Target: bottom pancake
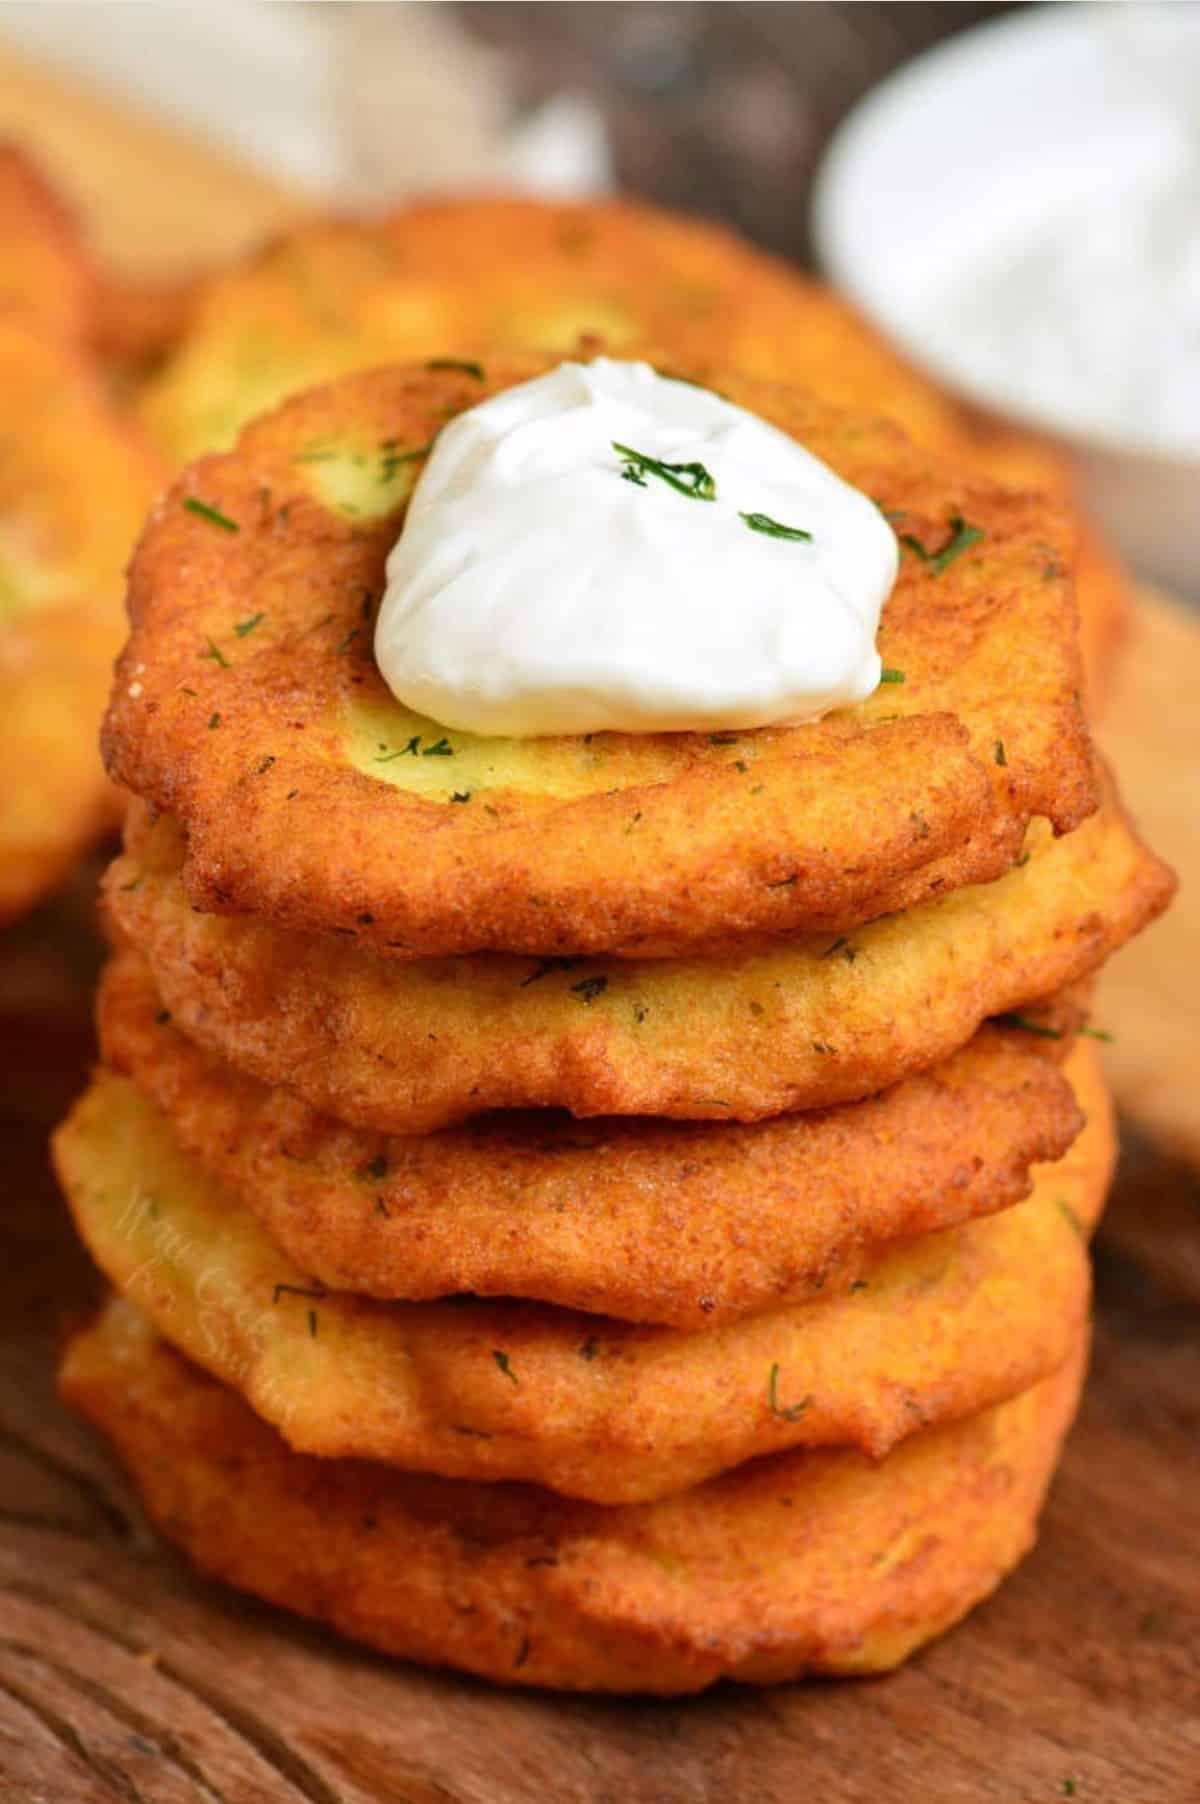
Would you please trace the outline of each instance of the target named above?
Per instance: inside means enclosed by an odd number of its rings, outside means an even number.
[[[172,1353],[130,1305],[117,1302],[70,1343],[60,1375],[63,1398],[109,1436],[138,1484],[150,1517],[206,1572],[393,1655],[466,1670],[505,1683],[569,1689],[668,1694],[699,1691],[722,1677],[763,1684],[810,1674],[860,1674],[888,1670],[987,1596],[1028,1549],[1058,1449],[1076,1407],[1084,1366],[1083,1341],[1060,1372],[1017,1398],[957,1424],[915,1435],[877,1466],[856,1453],[792,1453],[763,1460],[658,1504],[610,1509],[565,1500],[531,1486],[478,1484],[410,1476],[370,1463],[325,1461],[293,1453],[238,1398]]]

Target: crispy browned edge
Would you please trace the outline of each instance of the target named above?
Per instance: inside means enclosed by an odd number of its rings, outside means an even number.
[[[348,697],[385,693],[371,658],[363,597],[377,603],[396,516],[373,528],[338,521],[309,495],[291,462],[292,447],[350,423],[427,443],[446,405],[461,407],[546,367],[549,359],[493,360],[487,382],[420,367],[371,372],[302,396],[248,430],[231,456],[201,460],[154,512],[132,568],[132,637],[119,666],[102,742],[117,780],[181,818],[190,835],[186,882],[198,906],[268,915],[284,924],[349,934],[394,957],[484,949],[653,956],[801,928],[836,931],[1009,867],[1034,813],[1067,831],[1095,808],[1099,789],[1079,696],[1077,625],[1067,577],[1067,527],[1051,502],[962,480],[910,447],[897,431],[731,375],[724,391],[827,452],[882,502],[904,505],[922,543],[935,543],[956,511],[987,525],[990,590],[958,559],[940,578],[909,557],[884,618],[883,655],[906,665],[911,696],[930,670],[931,712],[864,727],[862,713],[742,737],[764,756],[754,784],[702,734],[669,736],[685,767],[670,780],[554,804],[489,791],[498,813],[426,801],[351,769],[338,748],[337,712]],[[953,711],[963,649],[994,609],[1005,615],[967,710],[998,710],[997,739],[974,744]],[[1023,660],[1041,659],[1041,693],[1006,703],[1007,646],[1020,641]],[[270,620],[245,641],[229,640],[229,629],[264,592],[270,586]],[[240,524],[232,534],[185,509],[200,498]]]
[[[848,1288],[885,1243],[909,1239],[1006,1207],[1030,1193],[1030,1165],[1060,1158],[1083,1119],[1057,1062],[1067,1049],[1078,1003],[1063,1003],[1056,1039],[1022,1029],[988,1026],[946,1063],[859,1104],[751,1125],[598,1119],[585,1127],[556,1113],[499,1117],[425,1137],[391,1137],[355,1130],[309,1108],[294,1094],[249,1080],[189,1041],[172,1023],[141,957],[128,949],[112,959],[99,986],[98,1025],[102,1056],[164,1111],[184,1150],[256,1215],[284,1251],[323,1286],[383,1298],[426,1299],[458,1293],[527,1297],[625,1319],[689,1328]]]
[[[1076,1408],[1086,1349],[1033,1391],[961,1423],[915,1435],[878,1467],[851,1453],[789,1454],[761,1460],[660,1504],[609,1509],[561,1500],[534,1487],[418,1478],[360,1462],[320,1460],[294,1454],[237,1399],[170,1352],[126,1306],[117,1304],[69,1345],[59,1378],[63,1398],[113,1440],[158,1527],[208,1573],[394,1655],[459,1668],[511,1685],[666,1694],[700,1691],[723,1676],[763,1684],[810,1674],[884,1671],[965,1614],[1027,1552],[1058,1448]]]

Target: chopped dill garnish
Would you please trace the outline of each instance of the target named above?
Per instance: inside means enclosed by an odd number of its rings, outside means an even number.
[[[621,474],[624,479],[644,487],[646,475],[653,475],[687,498],[711,502],[716,496],[715,479],[703,464],[696,462],[674,464],[665,462],[613,440],[612,447],[624,463]]]
[[[938,552],[930,552],[914,535],[907,533],[899,535],[902,543],[928,566],[932,575],[939,576],[961,554],[985,537],[983,530],[971,525],[959,514],[952,514],[949,523],[951,536]]]
[[[770,1411],[773,1416],[789,1422],[796,1422],[813,1402],[812,1395],[807,1395],[791,1406],[781,1406],[778,1399],[778,1383],[780,1368],[778,1363],[773,1363],[770,1369],[768,1395]]]
[[[261,611],[240,622],[235,622],[233,630],[238,639],[243,638],[253,631],[266,617],[265,613]]]
[[[455,791],[451,793],[450,802],[454,804],[467,804],[471,799],[472,791],[467,791],[463,792]]]
[[[595,975],[586,978],[571,986],[571,993],[578,995],[585,1004],[589,1005],[607,989],[608,979],[605,975]]]
[[[307,1286],[297,1285],[281,1282],[273,1286],[272,1303],[276,1304],[282,1295],[293,1295],[313,1299],[322,1300],[329,1294],[324,1287],[318,1284]]]
[[[239,524],[230,518],[213,505],[195,496],[184,497],[183,505],[184,509],[218,528],[230,532],[236,532],[240,530]]]
[[[209,731],[213,730],[220,725],[221,717],[220,712],[214,711],[210,716],[207,725]]]
[[[791,541],[812,542],[813,534],[806,530],[785,525],[763,512],[740,512],[739,516],[750,530],[772,538]]]
[[[519,1385],[519,1381],[511,1366],[508,1354],[500,1349],[492,1349],[492,1356],[493,1360],[500,1371],[515,1387]]]
[[[454,755],[454,749],[448,740],[443,737],[432,745],[424,748],[421,753],[422,757],[441,756],[449,757]]]
[[[436,358],[426,362],[425,367],[429,372],[446,371],[463,373],[481,382],[485,379],[485,372],[482,364],[476,361],[447,358]]]
[[[905,673],[901,670],[890,667],[882,667],[879,684],[903,684],[906,680]]]
[[[210,659],[223,669],[231,668],[229,661],[216,643],[211,637],[206,637],[206,650],[198,655],[203,659]]]
[[[1022,1014],[1015,1012],[1005,1012],[994,1018],[1002,1026],[1014,1028],[1030,1033],[1036,1036],[1059,1041],[1064,1037],[1063,1030],[1032,1020]]]
[[[391,481],[401,467],[425,457],[432,450],[432,441],[416,448],[401,451],[395,447],[395,441],[384,441],[381,447],[379,482],[385,484]]]
[[[1006,767],[1008,762],[1005,747],[1003,741],[998,739],[994,744],[994,759],[996,764],[1001,767]]]

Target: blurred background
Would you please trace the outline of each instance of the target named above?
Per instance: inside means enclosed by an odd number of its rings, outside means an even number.
[[[1073,458],[1082,504],[1142,573],[1193,599],[1200,596],[1200,7],[1190,0],[1011,6],[964,4],[356,4],[214,0],[204,3],[0,3],[0,130],[31,148],[84,213],[99,253],[138,276],[182,277],[241,252],[313,205],[369,206],[422,191],[515,186],[578,196],[619,189],[728,222],[764,246],[824,272],[913,361],[989,416],[1040,435]]]
[[[809,262],[808,198],[821,151],[844,112],[896,65],[946,37],[1011,7],[971,4],[666,4],[651,0],[588,4],[260,4],[255,0],[221,0],[208,5],[41,4],[0,5],[0,43],[203,135],[289,184],[350,198],[373,198],[442,182],[494,178],[497,149],[541,114],[524,173],[576,187],[614,184],[657,201],[720,216],[768,247]],[[10,127],[21,102],[15,93],[4,100]]]

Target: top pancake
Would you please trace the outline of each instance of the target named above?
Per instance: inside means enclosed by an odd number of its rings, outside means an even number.
[[[879,636],[884,663],[904,674],[861,704],[800,727],[731,734],[620,735],[518,741],[447,732],[394,702],[373,663],[370,640],[387,558],[424,451],[447,417],[553,365],[544,355],[462,367],[410,366],[364,373],[299,398],[247,430],[234,453],[196,464],[154,513],[132,568],[132,637],[119,666],[104,744],[116,780],[177,816],[188,834],[187,890],[200,908],[259,914],[305,930],[346,934],[394,958],[501,949],[541,956],[599,953],[650,958],[719,948],[799,930],[837,931],[1008,869],[1033,815],[1066,832],[1096,807],[1097,779],[1079,700],[1080,674],[1064,521],[1045,499],[982,485],[913,448],[895,428],[788,391],[722,373],[720,391],[804,443],[886,510],[926,556],[908,549]],[[959,520],[982,536],[944,563]]]
[[[691,367],[715,360],[753,376],[807,387],[825,400],[891,417],[921,445],[967,461],[999,483],[1043,489],[1071,505],[1070,475],[1062,460],[1027,438],[976,429],[953,402],[908,365],[832,292],[718,226],[622,200],[556,203],[530,199],[473,198],[409,205],[373,222],[342,219],[301,226],[239,266],[199,283],[193,293],[147,298],[126,313],[144,350],[148,326],[160,353],[173,334],[178,342],[144,401],[147,422],[164,451],[177,465],[232,444],[240,427],[293,393],[341,375],[394,361],[495,350],[574,352],[585,335],[619,355],[644,342]],[[1077,584],[1090,688],[1103,668],[1128,602],[1124,573],[1079,521]]]

